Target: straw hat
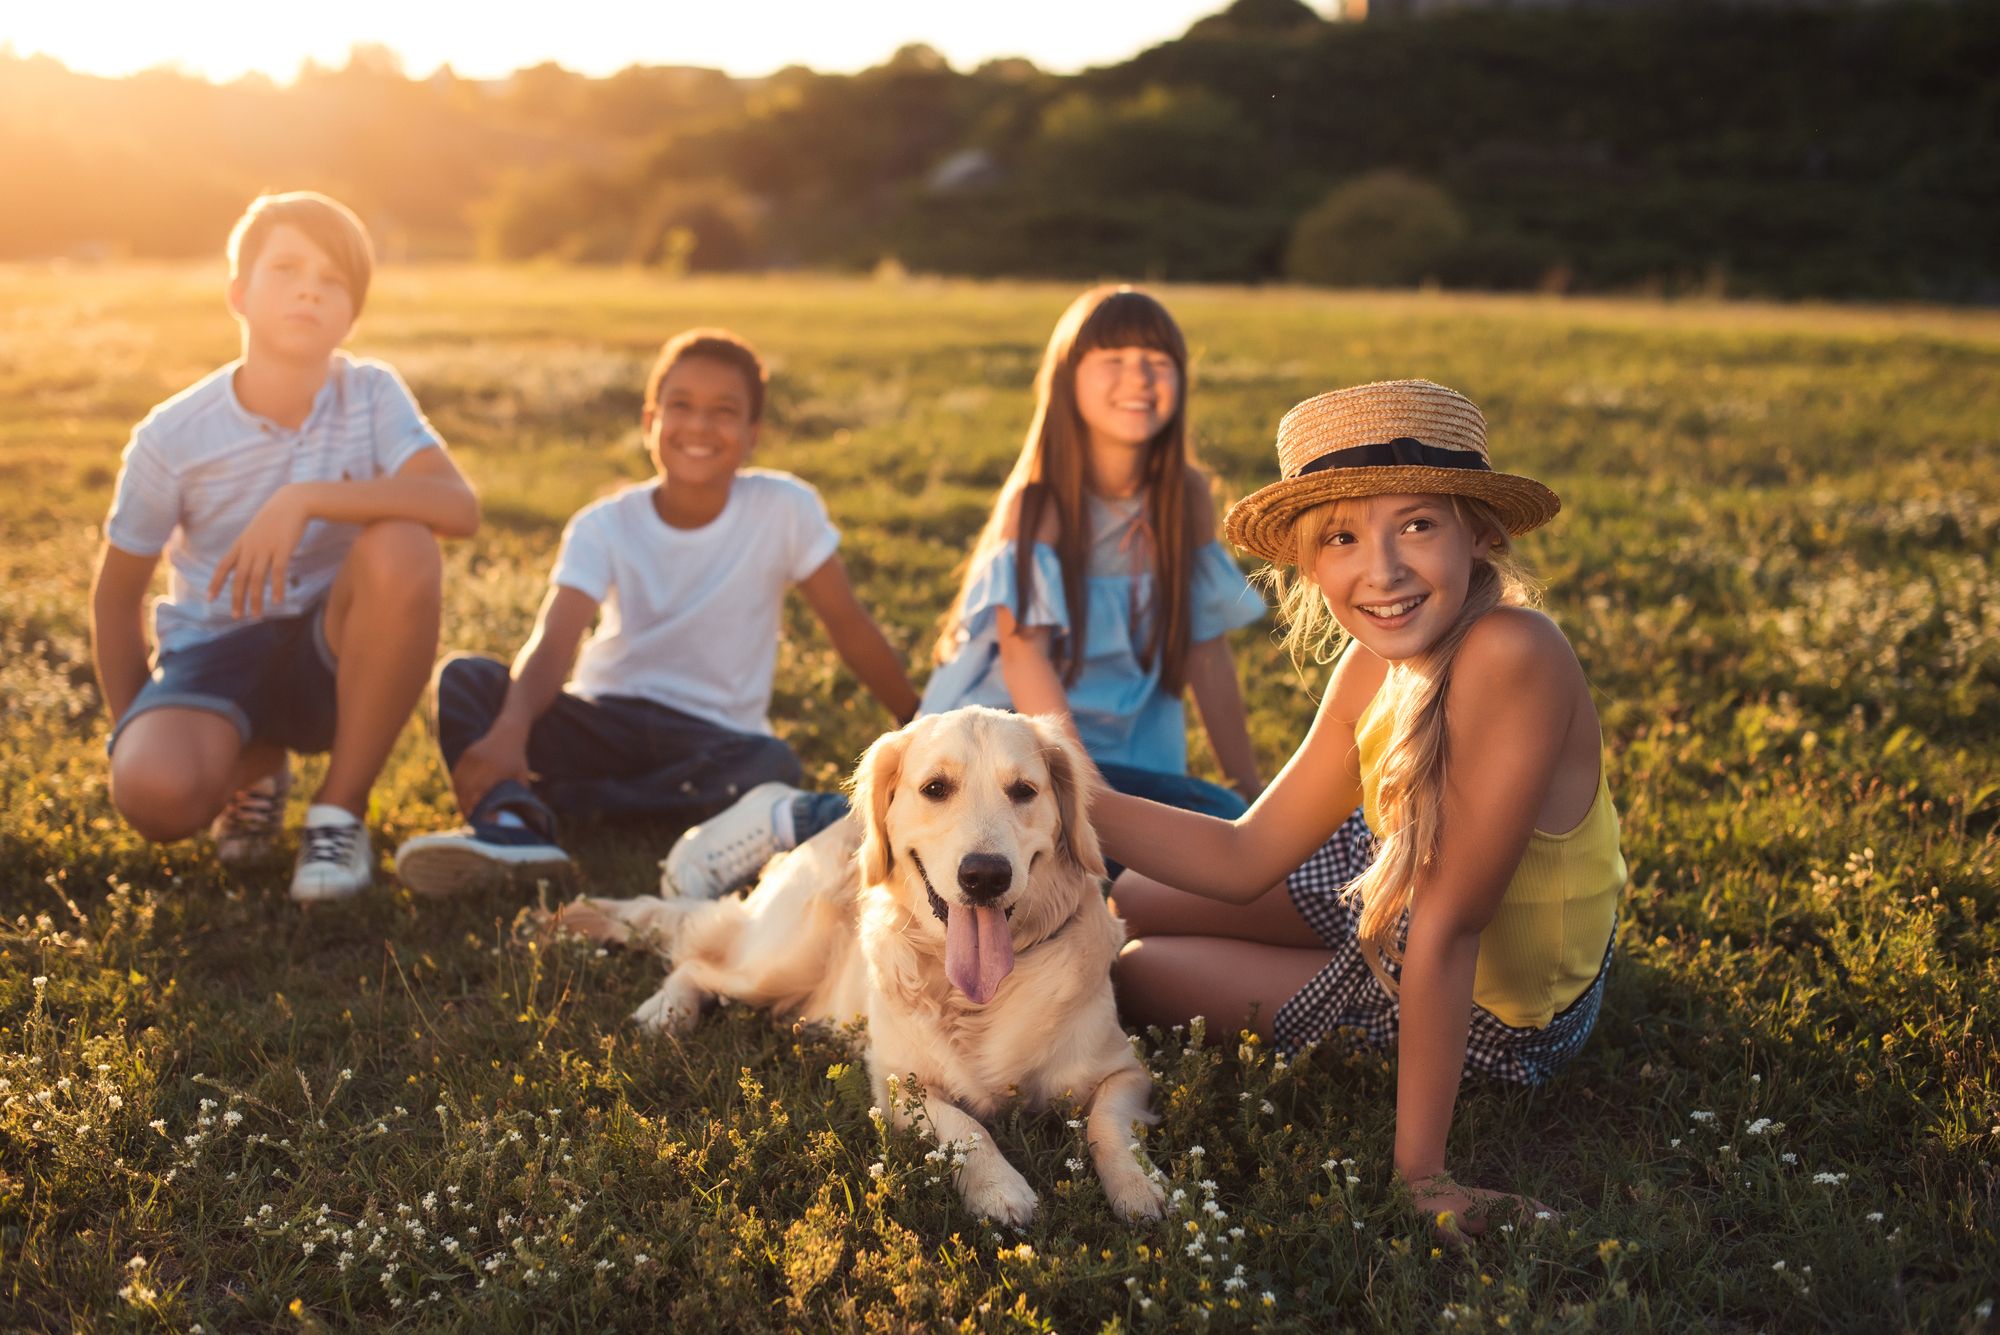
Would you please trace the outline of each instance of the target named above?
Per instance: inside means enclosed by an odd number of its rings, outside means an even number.
[[[1280,421],[1277,443],[1282,479],[1241,500],[1228,511],[1226,530],[1232,543],[1279,565],[1298,560],[1292,522],[1305,509],[1329,500],[1392,494],[1449,494],[1473,497],[1493,506],[1510,534],[1518,536],[1546,522],[1558,512],[1561,502],[1549,488],[1529,478],[1492,471],[1483,416],[1476,406],[1459,392],[1422,379],[1376,383],[1329,392],[1297,404]]]

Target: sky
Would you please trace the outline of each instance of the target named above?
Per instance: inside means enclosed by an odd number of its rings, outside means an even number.
[[[1181,33],[1197,18],[1225,7],[1228,0],[740,0],[490,0],[474,6],[426,0],[51,0],[0,0],[0,45],[19,55],[47,54],[80,72],[116,76],[166,64],[222,82],[254,71],[288,81],[304,59],[339,67],[357,42],[387,46],[401,56],[406,72],[422,76],[448,62],[461,77],[491,78],[548,60],[589,75],[604,75],[633,64],[707,66],[750,77],[799,63],[826,72],[852,71],[878,64],[904,43],[927,42],[962,70],[1000,56],[1024,56],[1057,73],[1114,62]]]

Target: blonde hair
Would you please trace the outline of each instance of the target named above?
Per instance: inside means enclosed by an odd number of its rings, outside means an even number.
[[[1175,363],[1181,386],[1173,415],[1149,444],[1142,479],[1155,575],[1150,625],[1136,656],[1143,666],[1161,665],[1160,688],[1172,694],[1181,690],[1191,626],[1189,599],[1194,553],[1213,535],[1194,533],[1189,490],[1207,484],[1193,459],[1187,433],[1188,353],[1182,332],[1159,301],[1145,292],[1122,286],[1100,286],[1080,294],[1060,317],[1047,345],[1036,380],[1036,408],[1019,455],[966,562],[959,568],[960,588],[941,622],[933,656],[941,664],[957,654],[965,602],[974,580],[1004,541],[1009,502],[1019,495],[1015,616],[1024,617],[1030,596],[1034,541],[1051,506],[1057,521],[1056,546],[1070,631],[1058,665],[1065,685],[1073,685],[1085,660],[1088,616],[1086,574],[1092,539],[1087,512],[1087,431],[1076,402],[1076,369],[1084,354],[1095,349],[1139,346],[1167,353]]]
[[[1358,935],[1364,959],[1392,997],[1398,989],[1387,965],[1403,960],[1396,938],[1419,876],[1436,862],[1441,847],[1444,799],[1449,761],[1445,705],[1456,655],[1476,621],[1497,606],[1539,606],[1541,589],[1510,548],[1505,528],[1489,505],[1472,497],[1447,497],[1462,523],[1494,540],[1488,555],[1475,560],[1459,616],[1422,655],[1392,663],[1377,695],[1377,707],[1388,710],[1392,721],[1388,744],[1382,754],[1376,799],[1378,850],[1371,864],[1345,891],[1362,905]],[[1294,522],[1298,569],[1288,572],[1274,565],[1266,578],[1274,585],[1287,626],[1285,643],[1297,665],[1332,662],[1346,639],[1309,572],[1325,529],[1334,522],[1342,501],[1332,501],[1303,511]]]

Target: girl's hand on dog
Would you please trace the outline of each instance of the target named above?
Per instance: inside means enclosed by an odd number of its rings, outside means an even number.
[[[1494,1223],[1518,1221],[1553,1212],[1538,1200],[1501,1191],[1461,1186],[1445,1173],[1409,1184],[1414,1206],[1429,1222],[1442,1241],[1460,1245],[1466,1238],[1481,1236]]]

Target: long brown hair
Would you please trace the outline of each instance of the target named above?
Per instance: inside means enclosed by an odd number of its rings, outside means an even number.
[[[963,568],[958,592],[941,625],[934,656],[941,663],[955,654],[965,600],[973,577],[1005,541],[1004,529],[1011,498],[1019,494],[1016,617],[1023,616],[1032,586],[1033,548],[1044,517],[1053,506],[1059,527],[1056,545],[1070,630],[1060,665],[1065,686],[1074,683],[1086,657],[1085,634],[1088,617],[1086,578],[1091,539],[1087,511],[1087,428],[1076,405],[1075,370],[1084,353],[1100,348],[1143,347],[1168,353],[1176,365],[1180,387],[1173,415],[1149,444],[1141,478],[1152,539],[1155,580],[1150,629],[1138,655],[1141,665],[1160,664],[1162,689],[1172,694],[1181,690],[1190,631],[1189,589],[1194,553],[1212,535],[1192,533],[1188,490],[1203,483],[1191,457],[1187,428],[1187,350],[1182,332],[1160,302],[1147,293],[1123,286],[1102,286],[1085,291],[1064,312],[1051,335],[1036,380],[1036,407],[1021,451]]]
[[[1411,902],[1417,878],[1435,863],[1441,849],[1446,770],[1449,763],[1445,703],[1457,652],[1477,620],[1497,606],[1537,606],[1541,589],[1509,547],[1505,527],[1490,506],[1472,497],[1448,497],[1459,518],[1476,534],[1490,535],[1494,541],[1486,557],[1475,560],[1459,616],[1422,655],[1392,663],[1378,693],[1379,706],[1391,714],[1390,738],[1382,755],[1376,800],[1379,846],[1372,864],[1346,888],[1362,905],[1358,936],[1365,960],[1392,997],[1398,991],[1387,964],[1402,962],[1396,931]],[[1329,502],[1303,511],[1294,523],[1298,566],[1296,574],[1277,573],[1281,604],[1288,623],[1286,642],[1296,661],[1329,662],[1343,637],[1309,575],[1322,535],[1335,520],[1341,502]]]

